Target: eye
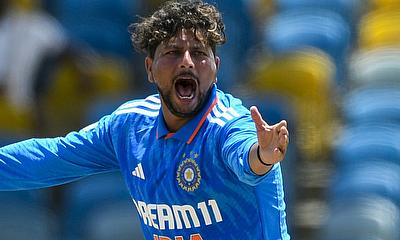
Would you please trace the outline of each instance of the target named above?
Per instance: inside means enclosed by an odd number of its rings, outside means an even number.
[[[177,55],[178,53],[178,51],[176,50],[171,50],[167,51],[163,54],[166,55]]]
[[[193,52],[193,55],[198,56],[208,56],[206,52],[199,50],[197,50]]]

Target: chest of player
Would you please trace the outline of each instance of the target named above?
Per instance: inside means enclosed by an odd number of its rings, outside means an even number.
[[[132,183],[132,194],[139,198],[149,200],[153,202],[175,202],[181,199],[189,200],[204,199],[205,196],[210,196],[221,190],[230,179],[234,182],[234,177],[227,167],[220,158],[215,146],[209,138],[202,141],[196,141],[190,144],[174,139],[160,139],[162,140],[149,141],[146,148],[139,154],[137,154],[129,161],[127,174],[131,174],[129,182]]]
[[[142,153],[140,159],[131,159],[131,164],[128,165],[128,183],[134,204],[146,229],[145,235],[154,236],[186,236],[182,239],[191,239],[190,236],[212,236],[215,232],[224,231],[228,226],[232,226],[237,220],[250,212],[257,216],[256,204],[252,188],[239,182],[234,174],[228,168],[220,157],[216,146],[210,138],[198,139],[191,144],[171,139],[153,141]],[[253,219],[249,225],[257,226]]]

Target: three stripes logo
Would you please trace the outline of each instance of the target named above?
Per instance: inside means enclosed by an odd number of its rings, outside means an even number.
[[[139,163],[136,168],[132,171],[132,176],[138,177],[139,178],[143,180],[145,180],[145,177],[141,163]]]

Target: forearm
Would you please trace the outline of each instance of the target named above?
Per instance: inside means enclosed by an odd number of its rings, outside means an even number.
[[[68,141],[64,138],[58,138],[54,139],[33,139],[27,140],[4,147],[0,149],[0,190],[17,190],[39,188],[52,186],[62,184],[98,172],[112,170],[112,168],[101,163],[95,155],[89,156],[88,150],[87,146],[81,145],[77,142]]]
[[[65,169],[66,163],[61,161],[60,160],[56,153],[53,152],[51,146],[45,143],[45,139],[30,139],[1,148],[0,149],[0,190],[17,190],[37,188],[51,186],[64,183],[72,180],[72,174],[61,173],[61,168]],[[70,167],[68,170],[72,170]]]

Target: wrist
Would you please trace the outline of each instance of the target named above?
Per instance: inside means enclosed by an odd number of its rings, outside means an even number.
[[[262,160],[260,153],[260,147],[261,146],[257,145],[257,152],[256,150],[257,154],[257,157],[260,163],[265,166],[271,167],[273,164],[267,163]]]

